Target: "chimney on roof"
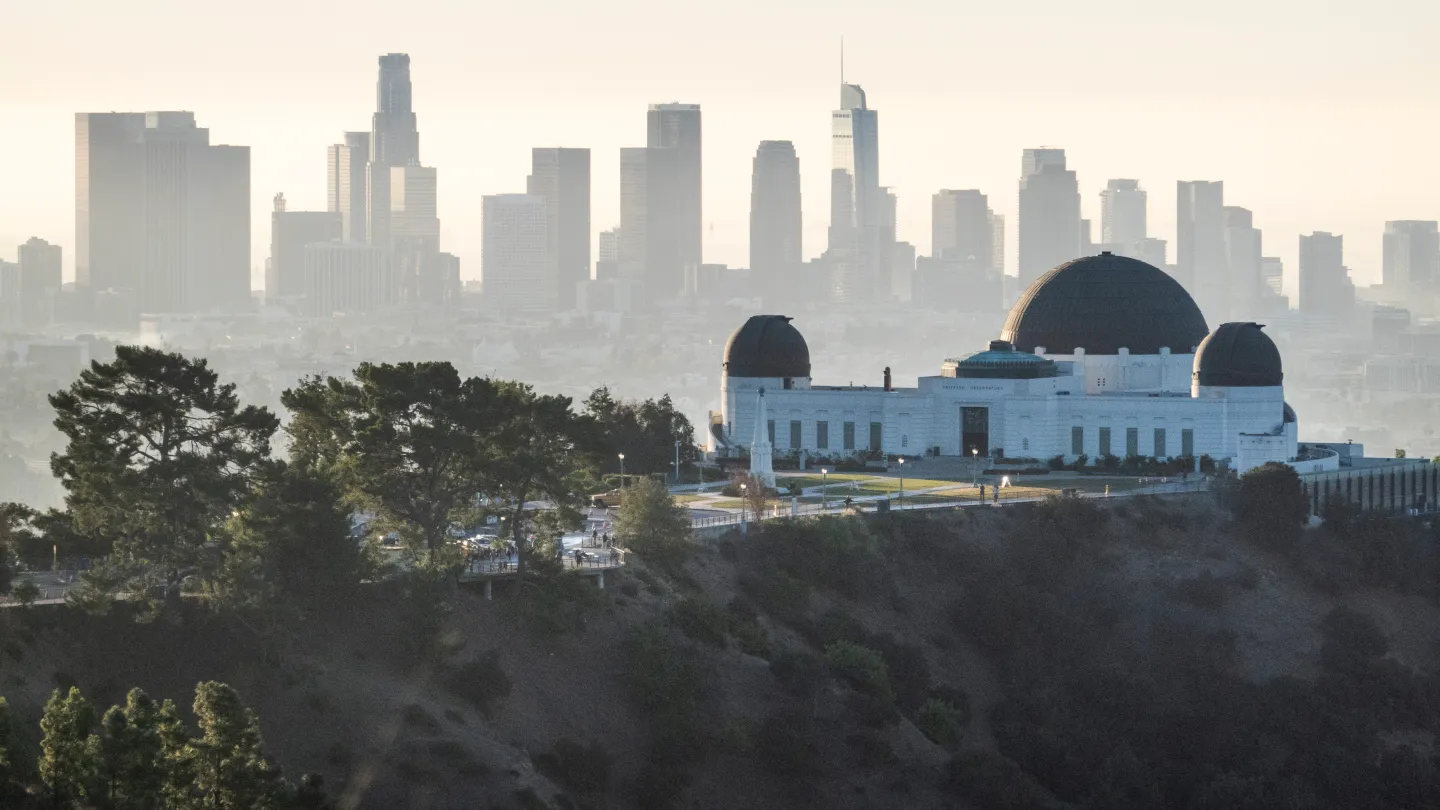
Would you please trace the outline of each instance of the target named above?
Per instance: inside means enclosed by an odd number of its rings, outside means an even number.
[[[885,367],[884,372],[884,391],[889,392],[893,390],[892,383],[891,367]]]

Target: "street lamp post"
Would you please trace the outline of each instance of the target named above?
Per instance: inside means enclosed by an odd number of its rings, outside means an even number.
[[[822,468],[822,513],[828,511],[828,468]]]
[[[624,467],[625,453],[619,453],[618,456],[620,468],[621,484],[621,489],[625,488],[625,478]]]
[[[747,494],[748,485],[745,483],[741,483],[740,488],[741,492],[742,510],[742,517],[741,524],[745,523],[747,514],[746,512]]]
[[[978,465],[978,447],[972,447],[972,470],[974,477],[972,484],[972,486],[978,486],[978,476],[979,472]]]
[[[679,486],[681,482],[680,477],[680,473],[679,450],[681,446],[681,440],[676,439],[674,443],[675,451],[675,457],[674,461],[675,471],[675,485]]]
[[[900,473],[899,482],[899,496],[897,500],[897,507],[903,500],[903,482],[904,484],[903,467],[905,461],[904,457],[900,457],[899,460]]]

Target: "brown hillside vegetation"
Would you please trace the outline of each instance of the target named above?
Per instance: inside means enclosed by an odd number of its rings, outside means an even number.
[[[697,549],[685,559],[638,563],[597,591],[586,580],[543,580],[522,598],[497,586],[493,602],[470,590],[416,584],[373,587],[291,624],[266,629],[189,606],[180,618],[139,624],[121,610],[100,619],[59,607],[4,612],[0,684],[24,743],[33,752],[41,706],[56,686],[77,685],[98,706],[120,701],[132,685],[186,707],[196,682],[214,679],[232,685],[260,717],[267,749],[291,776],[318,771],[341,808],[1164,807],[1429,807],[1440,801],[1432,742],[1440,724],[1434,540],[1420,523],[1341,514],[1281,545],[1255,542],[1209,497],[1106,503],[1059,499],[1039,506],[777,523]]]

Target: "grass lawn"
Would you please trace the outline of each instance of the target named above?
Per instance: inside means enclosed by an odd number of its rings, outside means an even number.
[[[674,496],[675,502],[683,505],[706,499],[712,496],[708,495],[704,496],[696,494],[679,494]]]

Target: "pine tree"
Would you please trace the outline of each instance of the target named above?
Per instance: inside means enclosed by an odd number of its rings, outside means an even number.
[[[15,775],[13,759],[13,730],[7,701],[0,696],[0,806],[8,806],[8,802],[16,798],[14,785]]]
[[[40,723],[43,734],[39,770],[42,785],[56,808],[84,807],[97,771],[97,746],[90,733],[95,723],[93,708],[76,687],[72,687],[64,697],[58,688],[47,703]]]
[[[207,681],[198,685],[193,710],[198,719],[201,736],[191,742],[195,763],[194,783],[203,807],[218,810],[270,810],[284,805],[287,791],[279,770],[266,759],[257,717],[245,707],[236,691],[222,683]]]
[[[195,753],[188,733],[173,701],[166,699],[160,704],[155,720],[156,734],[160,748],[160,765],[162,788],[162,807],[180,810],[190,807],[194,793]]]
[[[125,707],[116,706],[107,711],[102,720],[103,735],[99,744],[101,774],[107,797],[113,810],[154,810],[164,806],[166,768],[160,731],[160,708],[139,688],[128,693]]]

